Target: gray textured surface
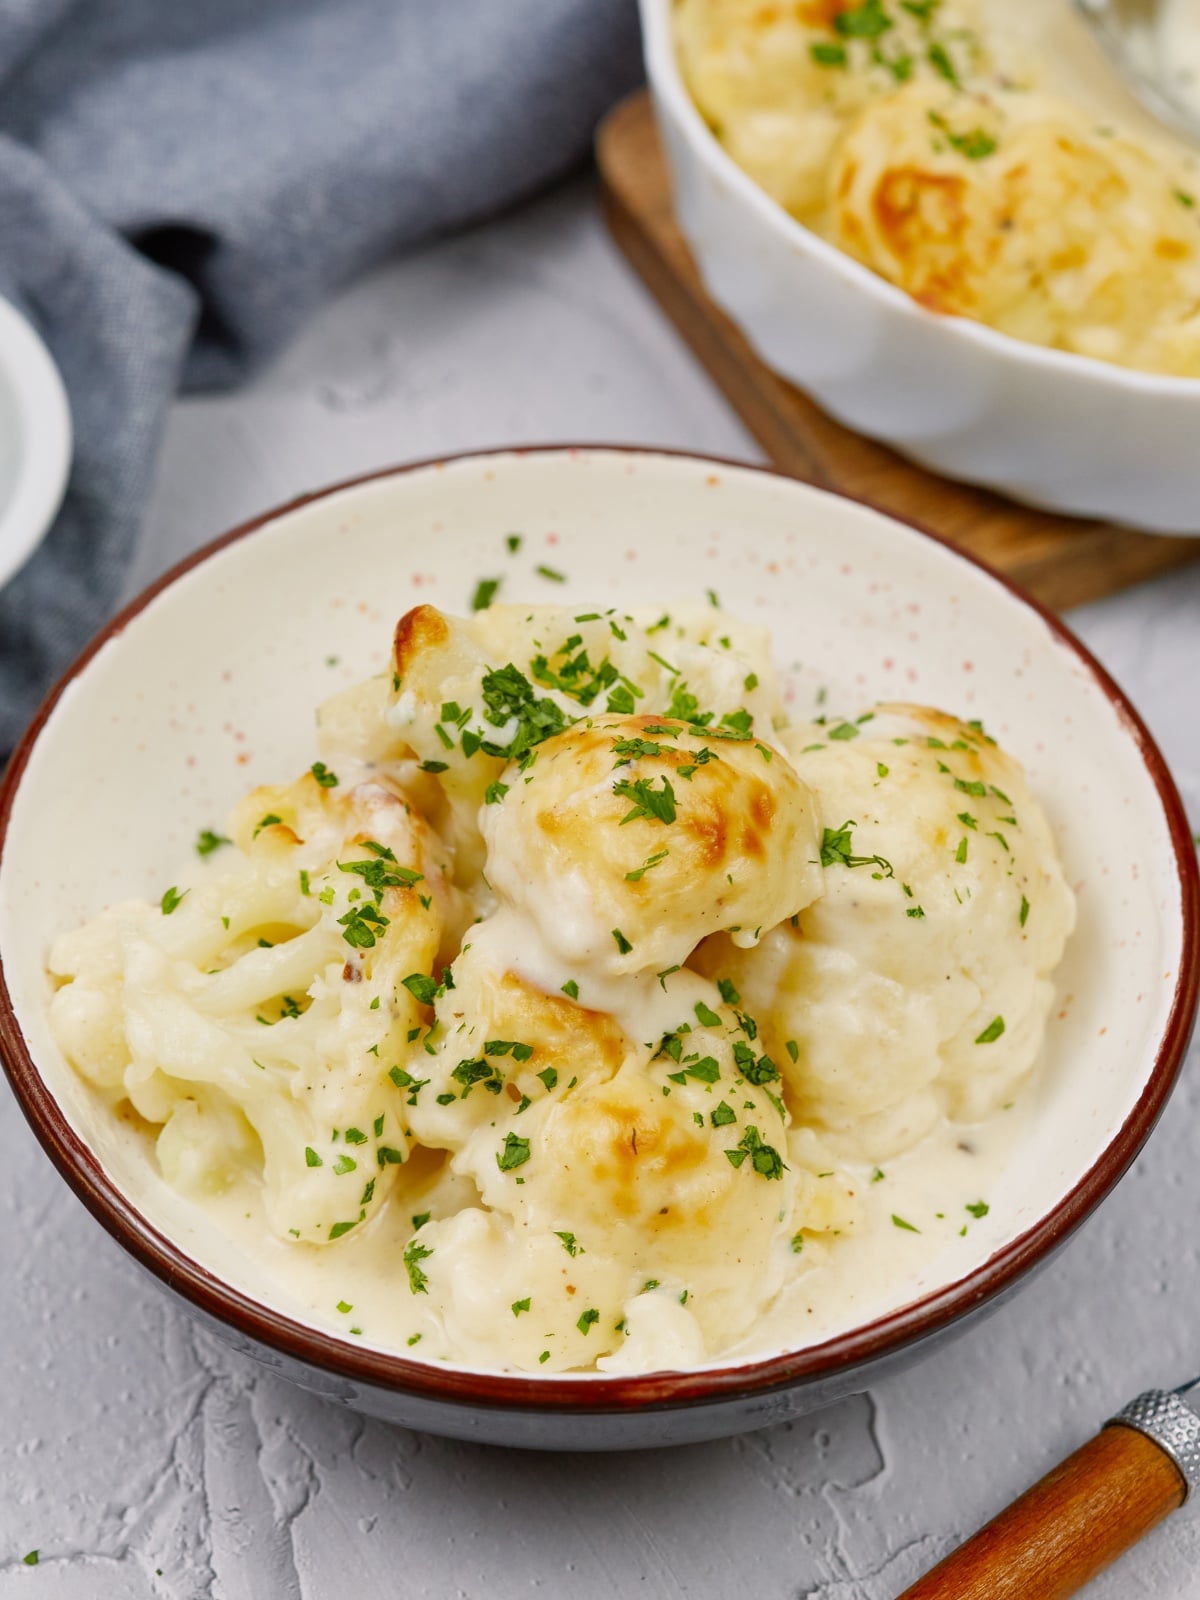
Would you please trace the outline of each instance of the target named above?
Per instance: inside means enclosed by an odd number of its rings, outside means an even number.
[[[101,1600],[324,1600],[349,1594],[502,1600],[525,1596],[613,1597],[885,1600],[1143,1388],[1172,1385],[1200,1371],[1200,1166],[1194,1154],[1200,1065],[1196,1058],[1135,1172],[1052,1266],[982,1328],[923,1364],[809,1421],[733,1441],[642,1457],[531,1457],[443,1442],[367,1422],[278,1384],[198,1334],[98,1229],[57,1180],[6,1096],[0,1096],[0,1324],[7,1361],[0,1401],[0,1599]],[[680,444],[748,457],[757,453],[606,241],[588,188],[582,184],[521,216],[378,273],[327,308],[283,362],[247,393],[180,403],[173,417],[138,582],[204,537],[302,488],[398,459],[499,442],[573,438]],[[1200,817],[1200,732],[1194,712],[1200,570],[1087,609],[1073,620],[1143,709]],[[1200,1596],[1200,1525],[1189,1507],[1092,1588],[1093,1600]],[[42,1551],[37,1570],[20,1565],[31,1546]]]

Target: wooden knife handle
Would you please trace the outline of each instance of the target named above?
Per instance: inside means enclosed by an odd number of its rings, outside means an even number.
[[[1112,1424],[1064,1461],[901,1596],[898,1600],[1065,1600],[1126,1551],[1184,1501],[1188,1483],[1172,1456],[1151,1438],[1129,1426]]]

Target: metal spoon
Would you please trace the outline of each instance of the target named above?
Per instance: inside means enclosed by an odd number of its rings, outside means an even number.
[[[1170,0],[1077,0],[1075,4],[1138,99],[1156,118],[1193,140],[1200,143],[1200,81],[1190,86],[1182,74],[1164,59],[1166,52],[1157,44],[1156,33]]]

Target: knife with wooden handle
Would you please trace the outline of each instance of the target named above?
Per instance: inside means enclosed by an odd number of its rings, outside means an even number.
[[[1111,1419],[1100,1432],[900,1596],[898,1600],[1066,1600],[1180,1506],[1200,1483],[1200,1414],[1183,1397],[1193,1395],[1200,1405],[1200,1382],[1173,1391],[1147,1391]]]

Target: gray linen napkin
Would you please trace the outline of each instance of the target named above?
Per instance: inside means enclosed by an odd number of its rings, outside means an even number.
[[[0,0],[0,287],[37,325],[63,372],[73,411],[77,451],[65,505],[43,547],[0,593],[0,763],[53,676],[113,607],[132,556],[167,407],[176,388],[232,384],[275,347],[332,287],[391,250],[485,217],[569,170],[586,152],[595,121],[640,75],[634,0]]]

